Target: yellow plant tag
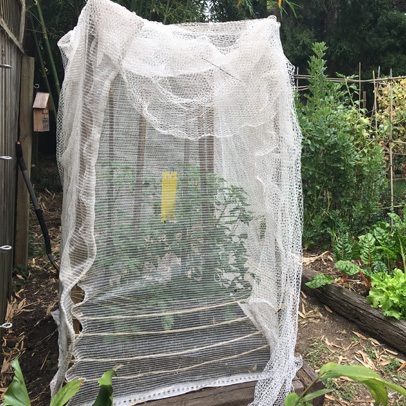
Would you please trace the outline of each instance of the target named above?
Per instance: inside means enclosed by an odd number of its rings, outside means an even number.
[[[161,221],[166,221],[170,218],[175,217],[176,201],[177,179],[177,172],[163,172],[162,175],[162,186],[161,209]]]

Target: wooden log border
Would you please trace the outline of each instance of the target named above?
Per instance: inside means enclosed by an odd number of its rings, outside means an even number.
[[[246,406],[254,400],[254,394],[256,381],[222,387],[207,388],[197,391],[187,393],[179,396],[142,403],[139,406]],[[309,365],[304,362],[302,367],[298,372],[292,383],[295,392],[300,395],[304,390],[317,376],[315,372]],[[324,402],[324,395],[308,402],[315,406],[323,406]],[[324,384],[318,380],[309,393],[324,389]]]
[[[317,272],[308,267],[303,267],[302,284],[302,289],[305,293],[315,297],[320,301],[325,304],[337,313],[354,323],[362,330],[379,341],[383,342],[400,351],[406,354],[406,320],[397,320],[394,318],[384,316],[381,310],[372,308],[363,296],[357,294],[337,285],[330,285],[316,289],[309,288],[305,285]]]

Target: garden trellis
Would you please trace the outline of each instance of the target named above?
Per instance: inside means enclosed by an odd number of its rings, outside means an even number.
[[[404,126],[406,114],[403,107],[404,103],[404,91],[406,76],[392,76],[392,68],[388,77],[380,77],[380,66],[376,78],[375,71],[372,72],[373,79],[361,79],[361,62],[358,79],[342,77],[330,78],[326,78],[326,80],[338,83],[349,84],[358,84],[358,107],[364,109],[366,117],[370,112],[371,118],[371,137],[378,145],[382,146],[386,157],[386,169],[390,187],[390,199],[383,202],[383,209],[387,209],[396,210],[404,207],[405,199],[406,167],[404,162],[406,154],[405,147],[406,144]],[[296,84],[296,90],[299,92],[307,92],[309,86],[305,85],[299,85],[299,81],[309,80],[312,76],[299,74],[299,68],[297,68],[297,72],[294,76]],[[371,110],[368,113],[366,98],[368,93],[361,86],[373,85],[374,102]],[[394,135],[394,128],[396,128],[396,134]],[[397,103],[396,107],[393,103]]]
[[[294,355],[301,270],[301,197],[300,164],[301,141],[294,108],[291,68],[283,53],[279,37],[279,26],[274,18],[227,23],[193,24],[166,26],[145,20],[108,0],[89,0],[81,15],[77,27],[60,41],[66,72],[60,104],[58,139],[58,158],[64,189],[62,223],[59,370],[53,381],[54,393],[66,379],[87,378],[73,405],[91,404],[97,390],[96,380],[108,369],[119,368],[114,382],[116,406],[178,395],[192,390],[258,380],[254,405],[280,404],[292,388],[291,382],[300,364]]]

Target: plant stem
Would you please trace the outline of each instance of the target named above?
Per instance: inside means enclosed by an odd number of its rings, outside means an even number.
[[[401,237],[398,237],[400,245],[401,254],[402,258],[402,268],[404,268],[404,264],[406,263],[405,259],[405,255],[402,241],[400,238]],[[404,269],[403,270],[404,272]]]
[[[302,393],[296,401],[294,405],[294,406],[299,404],[301,399],[305,396],[312,386],[324,375],[326,374],[324,373],[322,374],[317,376],[308,386]]]
[[[367,286],[366,286],[369,291],[371,288],[371,286],[369,282],[366,278],[364,274],[363,275],[363,271],[362,273],[361,271],[359,272],[362,278],[365,282]]]
[[[42,10],[40,5],[39,0],[34,0],[37,7],[38,16],[39,18],[41,27],[48,56],[54,78],[57,95],[57,96],[59,100],[60,90],[60,86],[58,77],[54,60],[52,54],[48,36],[47,34],[45,22],[43,17]]]
[[[163,19],[163,24],[166,24],[167,19],[169,11],[170,1],[171,0],[167,0],[166,8],[165,12],[164,21]]]

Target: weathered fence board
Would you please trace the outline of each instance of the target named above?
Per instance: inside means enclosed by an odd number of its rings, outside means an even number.
[[[23,155],[27,168],[28,174],[31,174],[32,126],[32,115],[34,71],[35,59],[31,57],[24,56],[22,60],[21,85],[20,95],[20,116],[19,120],[20,126],[20,130],[19,139],[22,145]],[[18,175],[17,194],[15,242],[14,253],[14,264],[23,266],[25,269],[28,265],[29,221],[29,211],[30,199],[28,191],[21,172],[19,170]]]
[[[18,128],[20,88],[22,49],[21,41],[23,29],[23,6],[20,0],[0,0],[0,134],[0,190],[0,322],[3,322],[7,304],[7,299],[10,292],[13,261],[13,257],[15,209],[16,173],[15,144],[18,136]]]

